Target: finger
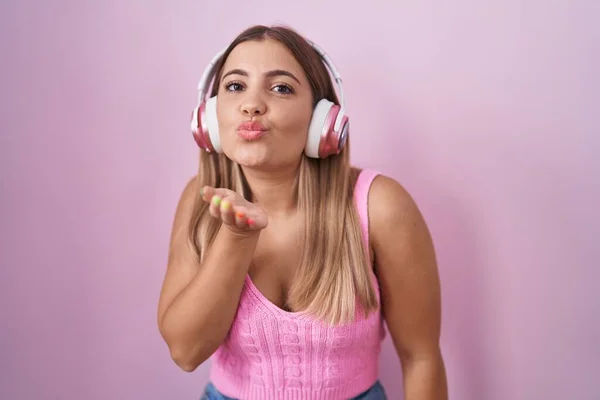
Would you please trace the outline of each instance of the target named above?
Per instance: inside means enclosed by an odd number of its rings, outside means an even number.
[[[221,218],[221,214],[220,207],[222,200],[220,196],[216,195],[214,195],[210,200],[209,211],[211,215],[212,216],[216,218]]]
[[[209,186],[205,186],[200,189],[200,194],[204,201],[210,201],[213,197],[213,196],[217,195],[222,198],[232,196],[230,195],[235,195],[235,192],[228,189],[222,188],[216,188]]]
[[[215,188],[214,190],[216,195],[218,195],[222,198],[229,197],[235,197],[236,193],[235,191],[229,189],[223,188]]]
[[[225,198],[221,201],[220,205],[220,209],[221,217],[224,223],[231,225],[235,225],[234,207],[233,206],[230,199],[226,198]]]
[[[215,194],[215,190],[213,187],[207,186],[203,186],[205,187],[200,188],[200,195],[203,200],[208,202],[209,201],[210,201]]]
[[[245,208],[243,207],[236,207],[235,218],[235,224],[238,228],[243,229],[248,229],[249,225],[248,226],[247,212]]]

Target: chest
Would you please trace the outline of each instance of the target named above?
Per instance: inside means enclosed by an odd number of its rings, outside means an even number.
[[[286,229],[278,229],[274,227],[261,233],[248,273],[254,285],[266,299],[282,310],[291,311],[286,303],[288,293],[292,284],[297,269],[302,259],[303,248],[302,243],[302,232],[298,225],[288,224]]]

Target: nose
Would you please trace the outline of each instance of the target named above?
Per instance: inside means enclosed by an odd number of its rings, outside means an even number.
[[[260,115],[264,114],[266,110],[266,106],[265,102],[261,99],[259,95],[254,95],[249,93],[244,99],[241,105],[241,112],[246,115],[251,117],[253,116]]]

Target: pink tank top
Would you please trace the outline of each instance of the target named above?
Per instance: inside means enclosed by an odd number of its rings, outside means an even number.
[[[229,397],[246,400],[306,400],[310,399],[335,400],[352,398],[369,389],[378,379],[378,364],[382,340],[386,333],[380,312],[371,313],[367,319],[357,312],[357,319],[350,324],[331,326],[302,312],[288,312],[281,309],[268,300],[254,285],[247,275],[236,315],[227,338],[212,356],[211,381],[220,392]],[[355,201],[360,219],[364,242],[369,248],[367,200],[370,186],[377,173],[370,170],[363,170],[358,177],[354,193]],[[379,300],[379,284],[373,272],[373,277]]]

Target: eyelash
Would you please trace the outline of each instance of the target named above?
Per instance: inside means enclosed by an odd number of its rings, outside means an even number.
[[[274,87],[276,88],[284,88],[288,92],[283,92],[279,91],[277,92],[283,95],[288,95],[293,94],[295,93],[293,89],[293,88],[286,84],[279,84]],[[243,86],[243,84],[239,82],[229,82],[224,85],[224,87],[225,91],[230,92],[236,92],[240,90],[234,90],[230,89],[231,86],[236,85]]]

